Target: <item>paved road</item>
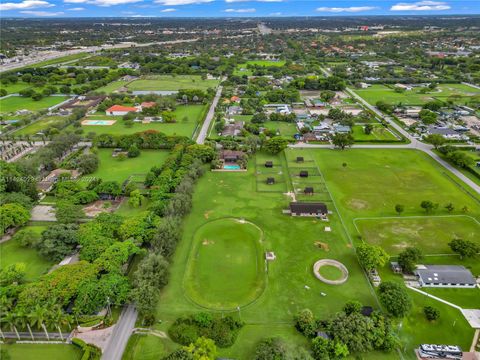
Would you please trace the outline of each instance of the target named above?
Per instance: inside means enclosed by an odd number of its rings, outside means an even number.
[[[210,125],[214,117],[216,107],[218,103],[222,93],[223,87],[220,85],[217,90],[215,97],[208,112],[204,122],[197,138],[196,142],[199,144],[203,144],[208,134],[208,131],[210,127]]]
[[[128,341],[134,329],[138,314],[134,306],[133,305],[129,305],[124,308],[114,328],[109,342],[102,356],[102,360],[121,360]]]

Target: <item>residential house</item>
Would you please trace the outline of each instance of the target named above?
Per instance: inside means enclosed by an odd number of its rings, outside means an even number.
[[[113,106],[107,109],[106,111],[106,115],[111,116],[122,116],[128,114],[129,112],[133,112],[137,113],[141,111],[141,107],[130,107],[119,105],[113,105]]]

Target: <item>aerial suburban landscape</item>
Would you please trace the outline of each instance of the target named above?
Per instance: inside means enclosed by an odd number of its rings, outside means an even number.
[[[0,360],[212,360],[457,359],[480,360],[480,4],[475,1],[339,1],[332,5],[322,1],[264,0],[2,0],[0,7]]]

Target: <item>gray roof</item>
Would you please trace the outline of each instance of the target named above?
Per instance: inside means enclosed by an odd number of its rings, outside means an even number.
[[[426,265],[422,268],[418,268],[413,272],[419,276],[424,283],[461,284],[474,284],[476,283],[475,279],[469,270],[463,266],[451,265]]]

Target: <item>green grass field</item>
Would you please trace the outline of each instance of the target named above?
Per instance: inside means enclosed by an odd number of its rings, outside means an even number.
[[[248,65],[256,66],[269,67],[281,67],[285,65],[285,61],[281,60],[280,61],[262,60],[251,60],[244,63],[238,64],[233,74],[238,76],[247,75],[249,76],[253,74],[252,70],[247,68]]]
[[[0,82],[0,89],[4,89],[6,90],[8,94],[12,94],[17,93],[22,90],[25,89],[32,87],[32,84],[23,82],[24,81],[18,81],[18,82],[14,84],[8,83],[10,84],[1,84]]]
[[[185,294],[184,279],[190,266],[192,249],[198,239],[196,235],[199,228],[210,221],[227,217],[242,218],[259,226],[264,232],[263,250],[275,252],[277,259],[268,263],[267,285],[260,297],[252,304],[242,307],[239,313],[232,313],[246,322],[247,326],[239,332],[239,340],[231,349],[221,349],[220,356],[239,359],[250,358],[253,350],[251,346],[263,338],[273,333],[284,334],[296,344],[304,344],[306,340],[295,332],[292,321],[294,315],[301,309],[310,308],[322,318],[326,318],[340,310],[347,299],[357,299],[364,304],[377,306],[372,292],[358,264],[354,253],[346,237],[337,214],[333,212],[328,223],[313,218],[295,218],[282,214],[282,210],[288,207],[289,198],[280,192],[258,192],[256,188],[255,163],[254,157],[249,163],[248,171],[240,173],[207,172],[199,181],[194,194],[192,211],[184,223],[183,238],[179,244],[172,263],[170,282],[161,294],[156,317],[163,322],[154,327],[164,331],[178,317],[188,313],[201,311],[203,308],[194,304]],[[314,277],[312,269],[314,262],[321,258],[339,259],[349,270],[351,276],[345,284],[338,286],[326,285]],[[220,288],[224,284],[212,283],[209,287]],[[331,232],[324,232],[325,225],[333,227]],[[212,280],[217,283],[224,278],[219,276]],[[320,296],[323,291],[328,296]],[[213,258],[205,261],[214,262]],[[269,332],[270,327],[276,331]]]
[[[255,302],[233,313],[246,323],[233,347],[219,351],[221,357],[244,359],[252,358],[254,345],[265,336],[280,335],[297,345],[305,346],[305,340],[293,328],[292,318],[300,309],[309,308],[320,318],[327,318],[339,311],[346,301],[354,299],[377,308],[377,303],[372,290],[359,266],[352,247],[359,239],[354,223],[356,217],[381,217],[380,221],[386,221],[385,217],[397,216],[393,207],[399,202],[406,207],[403,216],[424,216],[419,204],[423,199],[430,199],[442,205],[433,215],[449,215],[443,206],[451,201],[455,206],[454,215],[458,215],[462,206],[469,206],[468,215],[478,219],[480,212],[478,203],[447,176],[436,162],[426,155],[414,150],[389,149],[317,150],[287,149],[284,155],[273,156],[260,153],[250,160],[247,172],[238,173],[208,172],[199,180],[194,194],[192,211],[184,222],[183,235],[173,259],[170,282],[160,295],[156,319],[162,321],[153,327],[165,331],[177,317],[204,309],[186,297],[184,279],[192,273],[206,279],[202,295],[215,297],[218,290],[226,287],[224,274],[212,274],[212,269],[224,265],[214,263],[217,257],[231,254],[231,249],[215,250],[204,244],[205,256],[195,257],[194,263],[202,261],[203,267],[192,266],[192,254],[197,255],[196,246],[215,238],[229,238],[238,232],[209,230],[207,235],[198,232],[204,225],[226,217],[243,218],[256,224],[264,231],[264,249],[275,253],[277,259],[268,263],[267,282],[265,290]],[[402,356],[407,359],[414,359],[413,349],[422,342],[455,343],[467,348],[474,333],[459,311],[412,291],[414,306],[411,313],[402,321],[394,321],[394,326],[402,343]],[[310,185],[317,189],[331,211],[328,222],[310,218],[295,218],[282,214],[291,198],[280,192],[258,192],[258,173],[267,158],[275,163],[274,171],[286,176],[285,185],[288,191]],[[349,278],[345,284],[337,286],[323,284],[313,276],[312,267],[315,261],[324,258],[340,260],[349,269]],[[446,228],[452,234],[478,236],[476,228],[467,221],[438,226],[421,224],[423,231],[436,239]],[[423,315],[423,306],[429,304],[440,308],[441,318],[435,323],[428,322]],[[443,252],[448,233],[443,240],[437,243],[429,238],[424,243],[432,253]],[[427,257],[430,263],[459,263],[459,258],[453,256]],[[379,270],[383,280],[402,281],[401,277],[393,274],[387,266]],[[369,359],[398,359],[396,354],[374,353]],[[307,169],[312,176],[302,180],[297,176],[300,169]],[[148,353],[160,346],[144,344],[139,347]],[[388,232],[385,242],[393,247],[395,241]],[[469,305],[476,297],[470,294],[463,301]],[[304,163],[295,163],[296,156],[304,156]],[[162,340],[163,346],[172,345],[170,340]],[[470,262],[464,262],[465,266],[480,267]],[[332,227],[330,232],[325,231],[325,226]],[[329,272],[325,275],[335,277],[335,273]],[[298,196],[305,201],[313,198]],[[141,352],[136,346],[132,351]],[[452,327],[456,333],[451,336]]]
[[[163,356],[167,355],[174,350],[175,347],[172,342],[153,335],[145,335],[133,334],[130,338],[124,353],[122,360],[157,360]]]
[[[131,175],[138,174],[146,175],[152,166],[161,166],[168,155],[168,151],[154,150],[141,150],[140,156],[136,158],[128,158],[122,161],[117,158],[111,156],[112,152],[112,149],[98,149],[98,155],[100,164],[98,169],[93,173],[85,176],[85,178],[99,177],[105,181],[117,181],[121,183]]]
[[[344,222],[354,241],[359,241],[358,234],[354,225],[354,219],[379,217],[379,219],[357,220],[357,224],[363,236],[369,241],[383,245],[390,252],[397,254],[403,246],[414,244],[431,253],[451,253],[446,245],[453,235],[477,240],[480,232],[476,222],[467,216],[438,218],[427,217],[419,205],[422,200],[431,200],[440,204],[439,208],[433,215],[449,215],[443,206],[451,201],[456,208],[452,215],[463,215],[461,209],[464,205],[470,209],[468,215],[478,220],[480,213],[480,204],[447,176],[439,165],[427,155],[414,150],[372,150],[357,149],[345,151],[328,150],[304,151],[290,149],[291,157],[299,155],[312,156],[324,175],[327,185],[338,207]],[[402,322],[396,322],[401,340],[404,344],[403,355],[409,359],[414,359],[413,348],[422,343],[453,343],[468,347],[472,339],[473,331],[458,310],[416,293],[410,292],[415,304],[411,312]],[[474,274],[480,272],[480,267],[474,259],[463,261],[454,255],[448,256],[425,257],[424,263],[462,265],[471,269]],[[423,314],[424,305],[433,305],[441,310],[441,318],[436,324],[426,320]],[[387,266],[379,270],[382,280],[402,281],[401,277],[393,274]],[[405,212],[400,219],[394,221],[387,217],[396,217],[394,208],[397,203],[405,206]],[[453,322],[455,325],[455,335],[450,337]],[[420,217],[413,219],[402,219],[408,215]],[[461,289],[456,289],[458,297],[462,296]],[[465,298],[467,303],[472,299],[470,295]]]
[[[178,106],[175,111],[177,122],[175,123],[148,123],[150,124],[135,123],[130,127],[125,126],[121,116],[92,115],[87,117],[86,119],[98,120],[118,120],[115,124],[109,126],[93,125],[82,125],[85,134],[92,132],[98,135],[101,134],[110,134],[114,135],[123,134],[131,134],[148,130],[156,130],[164,133],[168,135],[177,135],[191,137],[198,124],[203,121],[203,117],[206,111],[207,105],[188,105],[186,106]],[[72,130],[74,126],[70,126],[69,129]]]
[[[32,111],[37,111],[48,108],[55,105],[60,103],[68,99],[68,97],[54,96],[45,97],[38,101],[32,100],[34,99],[17,96],[14,96],[0,100],[0,114],[3,114],[13,112],[24,109]]]
[[[387,140],[394,141],[398,140],[396,136],[390,131],[382,125],[374,125],[372,132],[369,134],[365,134],[364,130],[364,126],[360,125],[354,125],[352,128],[352,134],[355,140],[359,141],[380,140]]]
[[[24,263],[26,266],[26,281],[32,281],[37,279],[42,275],[46,273],[55,263],[48,260],[43,257],[34,249],[22,246],[16,241],[14,239],[7,241],[0,244],[0,261],[2,270],[12,264],[19,263]],[[31,230],[39,234],[46,229],[46,226],[27,226],[23,229]]]
[[[95,90],[95,92],[105,92],[103,93],[109,94],[128,84],[128,81],[120,80],[116,81],[114,81],[106,85]]]
[[[292,139],[295,134],[298,133],[295,123],[282,122],[274,121],[268,121],[261,125],[268,129],[277,133],[281,136],[291,139]]]
[[[397,254],[407,247],[417,246],[422,249],[425,254],[448,254],[452,253],[448,245],[449,242],[456,238],[478,242],[480,245],[480,225],[473,217],[461,216],[429,217],[423,216],[411,218],[390,218],[358,219],[356,222],[357,227],[364,240],[369,243],[382,246],[389,254],[393,255]]]
[[[12,360],[74,360],[82,358],[82,351],[77,347],[73,345],[55,344],[11,344],[7,345],[3,344],[0,347],[6,350]]]
[[[141,79],[135,80],[131,82],[127,85],[127,88],[132,91],[175,91],[183,89],[195,89],[206,90],[209,88],[214,88],[219,84],[219,80],[204,80],[198,75],[178,75],[174,76],[168,75],[153,75],[151,76],[147,76]]]
[[[235,309],[239,306],[244,306],[259,298],[265,287],[265,266],[264,253],[262,245],[262,231],[254,224],[233,218],[219,219],[206,223],[197,230],[194,236],[194,243],[188,264],[184,282],[186,293],[192,301],[202,306],[215,310],[230,310]]]
[[[411,90],[400,93],[395,92],[393,88],[388,87],[384,85],[373,85],[366,89],[361,89],[355,90],[361,97],[371,104],[375,105],[377,101],[381,100],[393,104],[401,103],[405,105],[421,105],[436,98],[445,102],[449,96],[454,95],[462,96],[458,104],[463,104],[471,96],[478,95],[480,94],[480,90],[471,87],[463,84],[439,84],[436,90],[423,94],[419,93],[418,89],[415,88]]]
[[[283,156],[263,153],[257,153],[255,160],[256,190],[260,192],[277,192],[284,193],[288,191],[288,175],[286,171],[285,161]],[[272,161],[274,167],[270,168],[265,167],[266,161]],[[267,184],[267,178],[274,178],[274,184]]]
[[[33,135],[38,133],[44,130],[49,126],[54,125],[66,119],[65,117],[59,116],[51,116],[43,118],[41,120],[34,122],[23,128],[14,132],[16,136],[17,135]]]

